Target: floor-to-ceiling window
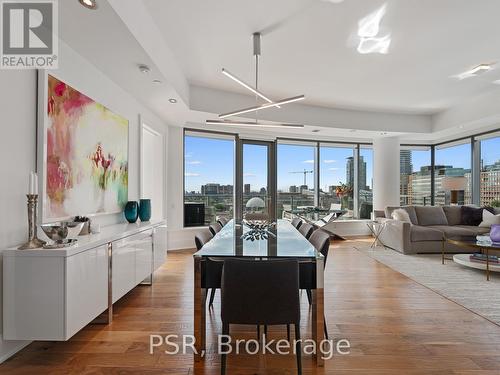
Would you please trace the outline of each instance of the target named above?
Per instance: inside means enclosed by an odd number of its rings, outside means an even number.
[[[201,226],[216,222],[216,216],[233,217],[234,195],[233,187],[234,183],[235,143],[234,137],[216,134],[186,131],[184,138],[184,226]]]
[[[333,209],[338,210],[342,209],[349,210],[353,210],[354,202],[354,149],[355,145],[345,145],[324,143],[320,145],[319,163],[320,169],[319,192],[319,207],[326,209]]]
[[[431,205],[431,171],[432,167],[431,158],[431,148],[427,146],[402,146],[400,153],[400,201],[401,205]]]
[[[371,146],[364,145],[360,145],[358,167],[358,211],[357,218],[364,219],[369,219],[373,210],[373,150]]]
[[[480,140],[481,159],[480,163],[481,167],[480,174],[480,206],[488,206],[493,205],[500,208],[500,134],[496,133],[496,134],[487,136],[481,139]]]
[[[471,182],[472,178],[471,173],[471,140],[467,139],[462,141],[436,146],[435,153],[435,205],[447,205],[451,203],[464,204],[471,204]],[[457,193],[457,202],[452,202],[453,191],[446,187],[450,185],[448,181],[455,179],[457,183],[451,183],[451,185],[456,185],[454,189]],[[463,185],[457,177],[465,177]]]
[[[314,181],[315,171],[315,150],[316,144],[306,143],[278,143],[277,148],[277,218],[282,217],[283,211],[293,210],[298,208],[311,207],[315,207],[315,185]]]
[[[256,143],[243,143],[243,199],[242,203],[243,207],[243,217],[247,213],[254,213],[269,214],[269,208],[270,202],[268,178],[268,145]]]

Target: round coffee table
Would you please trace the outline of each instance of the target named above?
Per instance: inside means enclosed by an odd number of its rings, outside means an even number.
[[[472,254],[456,254],[452,257],[454,262],[463,266],[482,270],[486,270],[487,266],[486,262],[482,263],[483,262],[475,262],[470,260],[470,255]],[[492,272],[500,272],[500,264],[490,263],[489,264],[489,271]]]
[[[444,261],[444,243],[447,242],[454,245],[465,248],[475,249],[486,255],[487,261],[483,263],[470,261],[470,254],[458,254],[453,256],[453,261],[464,266],[479,269],[486,270],[486,275],[488,282],[490,278],[490,271],[495,272],[500,272],[500,264],[491,262],[489,260],[489,254],[490,250],[496,250],[500,251],[500,244],[496,243],[489,243],[477,242],[475,237],[468,236],[454,237],[446,238],[443,242],[443,263]]]

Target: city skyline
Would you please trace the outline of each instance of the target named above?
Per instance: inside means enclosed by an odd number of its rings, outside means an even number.
[[[233,173],[234,167],[234,141],[191,136],[185,136],[185,190],[189,192],[194,191],[201,192],[201,185],[209,183],[218,183],[222,185],[234,185]],[[291,172],[314,169],[314,146],[289,145],[279,144],[278,148],[278,191],[288,191],[290,186],[300,186],[304,183],[302,173],[292,174]],[[329,147],[320,147],[320,189],[326,192],[332,186],[347,182],[346,171],[346,160],[353,155],[353,148]],[[265,152],[253,152],[245,154],[244,171],[244,184],[251,184],[251,191],[258,191],[267,185],[267,164]],[[470,143],[436,150],[436,165],[449,165],[458,168],[470,169]],[[500,138],[494,138],[481,141],[482,153],[481,157],[483,165],[490,165],[499,160]],[[412,150],[412,160],[413,172],[419,171],[422,167],[430,166],[430,149],[426,150]],[[371,149],[362,149],[364,159],[367,164],[366,173],[366,183],[371,189],[372,181],[372,156],[366,157],[367,150],[372,155]],[[307,174],[307,185],[312,186],[313,181],[312,174]]]

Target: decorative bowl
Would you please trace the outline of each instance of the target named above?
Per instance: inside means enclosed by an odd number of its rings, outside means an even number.
[[[68,231],[67,238],[72,239],[74,239],[78,237],[82,231],[83,227],[89,222],[81,222],[67,221],[69,222],[64,222],[61,224],[66,224]]]
[[[44,232],[47,236],[49,238],[54,241],[58,241],[66,239],[68,235],[68,226],[64,223],[54,223],[50,224],[42,224],[41,227]]]

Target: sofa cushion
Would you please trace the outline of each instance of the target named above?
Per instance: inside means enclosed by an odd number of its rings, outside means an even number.
[[[479,235],[488,233],[490,230],[490,228],[488,228],[476,226],[458,225],[457,228],[463,228],[468,230],[474,232],[475,235]]]
[[[442,207],[448,222],[448,225],[458,225],[462,224],[462,213],[461,206],[444,206]]]
[[[488,207],[480,208],[469,206],[462,206],[462,220],[461,225],[478,226],[482,222],[483,210],[487,210],[492,213],[494,213],[493,207]]]
[[[411,223],[417,225],[418,221],[414,206],[405,206],[399,207],[393,206],[389,206],[385,208],[385,217],[388,218],[392,218],[392,214],[394,210],[399,209],[404,209],[408,213]]]
[[[416,215],[418,220],[419,225],[429,226],[432,225],[448,225],[447,219],[442,207],[438,206],[415,206]]]
[[[487,210],[483,210],[482,217],[482,221],[479,225],[479,227],[485,228],[489,228],[494,224],[500,224],[500,214],[495,215],[495,214],[490,212]]]
[[[423,226],[417,225],[412,225],[410,231],[410,237],[412,242],[431,241],[441,241],[443,238],[443,232],[435,229]]]
[[[433,225],[428,227],[440,231],[445,234],[446,237],[451,238],[449,237],[468,236],[475,236],[477,232],[473,230],[466,226],[457,226],[437,225]]]
[[[392,212],[392,219],[410,223],[411,225],[411,221],[409,215],[407,211],[401,208],[399,209],[397,209]]]

